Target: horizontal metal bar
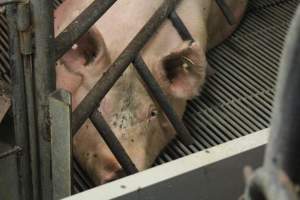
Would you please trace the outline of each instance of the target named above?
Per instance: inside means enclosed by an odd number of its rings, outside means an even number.
[[[191,34],[181,19],[176,12],[177,11],[173,11],[170,15],[169,17],[173,25],[176,29],[178,33],[182,39],[182,40],[186,41],[187,40],[195,41],[194,40]]]
[[[143,59],[139,54],[134,61],[133,64],[139,74],[146,84],[151,93],[165,113],[171,123],[178,134],[178,136],[186,146],[192,144],[193,140],[191,136],[181,120],[179,118],[174,110],[168,101],[167,98],[151,73]]]
[[[55,40],[55,56],[56,60],[60,58],[63,54],[67,52],[78,39],[101,17],[117,0],[94,0],[94,2],[87,7],[81,14],[58,35]]]
[[[120,164],[124,170],[126,174],[130,175],[138,172],[138,170],[135,165],[131,160],[130,158],[113,132],[101,114],[97,109],[96,111],[94,111],[90,118],[95,127],[98,131],[98,132],[102,137]]]
[[[132,200],[151,199],[161,200],[164,199],[182,199],[197,200],[201,199],[212,200],[229,200],[238,199],[242,194],[244,187],[243,169],[246,165],[250,165],[254,167],[261,165],[263,154],[268,137],[268,128],[253,134],[248,135],[208,149],[205,151],[201,151],[184,157],[162,165],[157,166],[131,176],[106,184],[67,198],[64,200],[81,200],[85,199],[92,200],[108,200],[112,199],[117,200],[123,200],[128,199]],[[230,177],[230,184],[228,184],[228,177]]]
[[[162,23],[166,18],[174,9],[176,5],[180,0],[165,0],[164,2],[157,10],[141,30],[134,38],[125,49],[112,65],[110,66],[108,70],[95,85],[88,94],[82,101],[73,113],[72,124],[72,133],[75,134],[85,121],[99,105],[99,103],[126,69],[129,64],[134,60],[136,55],[142,48],[146,42],[150,39],[152,35]]]
[[[22,148],[18,146],[16,146],[0,154],[0,159],[2,159],[13,154],[15,154],[23,150],[22,149]]]
[[[223,13],[225,18],[226,18],[227,22],[231,25],[235,25],[237,22],[236,23],[236,18],[234,16],[232,12],[228,6],[224,1],[225,0],[216,0],[216,2],[219,7]]]
[[[15,3],[24,3],[27,1],[25,0],[0,0],[0,6],[2,6]]]

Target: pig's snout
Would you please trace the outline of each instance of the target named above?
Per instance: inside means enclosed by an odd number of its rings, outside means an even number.
[[[101,185],[102,184],[108,183],[123,177],[126,175],[123,169],[118,169],[118,170],[110,172],[109,173],[104,175],[101,181]]]
[[[118,162],[113,156],[112,154],[105,159],[104,170],[103,172],[102,170],[101,183],[102,184],[107,183],[123,177],[126,175],[124,171]]]

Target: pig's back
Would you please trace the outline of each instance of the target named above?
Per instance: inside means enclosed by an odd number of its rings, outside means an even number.
[[[113,60],[120,54],[133,38],[140,30],[163,2],[163,0],[120,0],[95,24],[102,34],[107,45],[108,50]],[[195,39],[205,48],[207,39],[206,30],[206,24],[205,24],[209,10],[211,0],[190,0],[186,1],[181,1],[177,8],[177,12]],[[180,45],[182,41],[176,30],[174,28],[169,20],[166,20],[149,41],[144,48],[143,54],[147,63],[165,55]]]

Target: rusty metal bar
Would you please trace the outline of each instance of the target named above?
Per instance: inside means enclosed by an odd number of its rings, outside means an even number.
[[[219,7],[223,13],[224,16],[229,24],[230,25],[235,25],[237,23],[236,20],[236,19],[233,14],[229,7],[224,1],[225,0],[216,0],[216,2]]]
[[[110,66],[108,70],[95,85],[88,94],[82,101],[73,113],[72,124],[72,133],[75,134],[89,116],[96,110],[99,105],[99,103],[126,69],[129,64],[133,61],[136,55],[142,48],[146,42],[150,39],[152,35],[162,23],[169,15],[174,9],[176,5],[180,0],[165,0],[162,4],[156,11],[146,24],[141,30],[134,38],[125,49],[112,65]]]
[[[101,17],[117,0],[94,0],[94,2],[85,9],[74,21],[70,24],[56,37],[55,42],[55,56],[56,60],[58,59],[71,48],[73,44],[77,42],[80,37]]]
[[[173,25],[182,39],[182,40],[186,41],[187,40],[195,41],[194,40],[191,34],[181,19],[176,12],[177,11],[173,11],[170,15],[169,17]]]
[[[9,4],[19,3],[23,3],[27,0],[0,0],[0,6],[8,5]]]
[[[19,184],[19,189],[20,195],[25,199],[32,199],[33,195],[32,191],[33,187],[31,177],[31,169],[30,160],[28,132],[27,117],[27,113],[24,77],[23,64],[22,56],[20,50],[20,40],[17,25],[17,5],[7,5],[6,9],[7,19],[9,27],[9,33],[10,59],[12,82],[12,105],[14,124],[14,133],[16,145],[22,147],[22,155],[18,156],[17,157]]]
[[[134,61],[133,64],[139,74],[146,84],[151,93],[158,103],[164,112],[176,131],[177,131],[179,139],[181,139],[184,144],[189,145],[193,143],[193,140],[191,136],[181,120],[179,118],[174,110],[168,101],[167,98],[151,73],[143,59],[139,54]]]
[[[0,154],[0,159],[2,159],[6,157],[11,155],[16,154],[21,151],[22,151],[22,148],[18,146],[16,146]]]
[[[98,110],[95,110],[91,116],[90,118],[95,127],[98,131],[98,132],[102,137],[124,170],[127,175],[133,174],[138,172],[138,170],[135,165],[131,160],[124,148],[123,148],[121,144],[101,114]]]
[[[53,193],[53,200],[61,199],[71,195],[72,191],[72,148],[71,125],[71,112],[72,114],[71,105],[71,95],[69,92],[62,90],[57,90],[52,93],[49,99],[49,106],[51,121],[51,152],[52,160],[51,165],[52,169]]]
[[[39,199],[46,200],[52,200],[53,198],[51,168],[51,137],[50,130],[49,107],[49,94],[55,90],[56,83],[55,79],[56,75],[55,69],[54,46],[54,41],[53,8],[52,1],[46,0],[31,0],[32,15],[35,47],[34,55],[34,66],[33,68],[35,88],[35,101],[36,123],[37,128],[36,135],[37,139],[36,144],[38,148],[39,174],[39,180],[40,186],[39,190],[41,194]]]

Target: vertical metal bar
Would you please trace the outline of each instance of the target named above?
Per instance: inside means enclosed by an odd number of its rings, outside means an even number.
[[[34,67],[35,93],[36,110],[37,137],[40,168],[41,200],[49,200],[53,198],[52,193],[51,155],[51,146],[50,142],[51,138],[50,133],[49,104],[49,94],[55,90],[55,70],[54,47],[53,6],[53,2],[50,0],[31,0],[33,15],[34,39],[35,47]]]
[[[12,71],[12,81],[13,85],[12,90],[13,97],[12,100],[14,119],[14,129],[15,135],[16,145],[20,146],[23,150],[22,155],[17,157],[20,194],[23,200],[27,200],[32,199],[32,195],[31,172],[30,167],[29,146],[27,120],[26,111],[27,113],[26,104],[24,82],[22,57],[20,51],[20,42],[18,33],[17,26],[16,16],[17,10],[15,5],[8,5],[7,8],[7,18],[9,27],[10,49],[10,55]]]
[[[297,11],[289,32],[281,61],[279,74],[277,91],[271,125],[270,141],[267,147],[264,164],[264,167],[270,170],[284,170],[291,180],[298,185],[300,184],[300,136],[299,132],[300,128],[300,90],[299,92],[300,84],[300,56],[300,6]]]
[[[133,63],[137,71],[142,78],[146,83],[147,86],[151,93],[155,98],[158,103],[165,113],[167,117],[171,123],[178,134],[178,136],[182,141],[184,144],[189,145],[193,143],[193,140],[191,136],[181,120],[179,118],[167,99],[163,92],[148,68],[140,55],[138,55]]]
[[[25,91],[27,106],[28,132],[29,131],[30,154],[31,162],[31,170],[33,190],[33,194],[32,199],[36,200],[40,199],[39,181],[38,150],[36,131],[36,113],[34,112],[35,108],[34,91],[33,65],[32,60],[32,42],[31,21],[31,17],[29,3],[20,3],[17,7],[18,11],[17,16],[17,26],[19,31],[20,41],[20,46],[21,52],[23,59],[24,75],[25,87]]]
[[[29,133],[30,149],[30,153],[31,157],[32,183],[34,185],[33,190],[33,194],[32,199],[37,200],[39,199],[40,192],[39,187],[39,167],[38,150],[36,124],[36,116],[34,110],[35,110],[34,91],[33,71],[32,56],[33,55],[24,55],[23,58],[24,67],[25,89],[27,105],[27,109],[28,129]]]
[[[133,174],[138,172],[138,171],[136,167],[117,138],[112,131],[101,114],[98,110],[95,110],[91,116],[90,118],[95,127],[106,143],[124,170],[128,175]]]
[[[51,96],[49,100],[49,104],[51,124],[51,143],[52,165],[53,187],[53,198],[54,200],[63,198],[71,195],[72,185],[72,148],[71,125],[71,95],[67,92],[63,90],[59,90],[54,92]]]

